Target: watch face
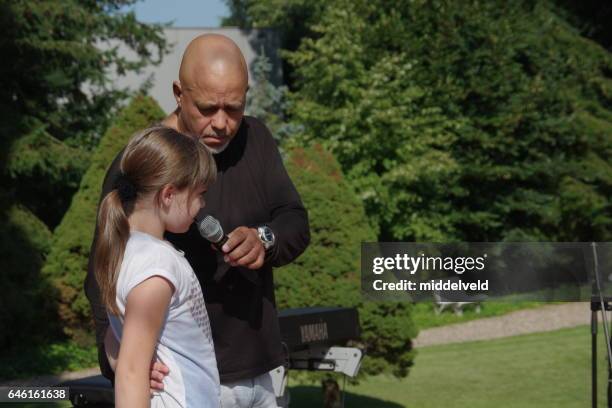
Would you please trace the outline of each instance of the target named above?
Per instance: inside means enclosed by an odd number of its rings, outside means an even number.
[[[267,250],[273,246],[274,244],[275,239],[274,234],[271,229],[267,226],[262,226],[258,228],[258,229],[260,237],[265,249]]]
[[[262,234],[265,241],[271,242],[274,240],[274,236],[270,228],[266,227],[265,226],[262,230],[263,234]]]

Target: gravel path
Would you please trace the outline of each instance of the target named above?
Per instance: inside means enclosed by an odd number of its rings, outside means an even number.
[[[555,305],[548,305],[536,308],[516,311],[502,316],[485,318],[445,326],[422,330],[414,342],[415,347],[421,347],[442,344],[456,343],[479,340],[485,340],[538,332],[543,332],[589,324],[591,318],[590,305],[587,301],[578,303],[567,303]],[[601,321],[601,314],[598,319]]]

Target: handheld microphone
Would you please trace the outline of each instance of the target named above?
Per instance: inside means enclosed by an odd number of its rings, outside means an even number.
[[[207,215],[201,220],[197,223],[197,227],[201,235],[206,239],[212,243],[215,248],[221,252],[223,252],[221,248],[227,242],[228,238],[225,234],[218,220],[211,216]]]
[[[223,254],[222,246],[227,242],[228,238],[225,234],[218,220],[208,214],[204,218],[196,222],[197,227],[202,237],[209,241],[221,253],[219,255]],[[240,274],[247,280],[256,285],[260,285],[258,274],[254,273],[243,268],[240,268]],[[229,264],[225,263],[219,266],[213,277],[214,281],[219,282],[224,278],[230,268]]]

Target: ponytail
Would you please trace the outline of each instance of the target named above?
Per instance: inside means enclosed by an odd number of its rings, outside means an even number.
[[[120,175],[115,179],[113,190],[105,196],[100,205],[97,222],[98,226],[94,256],[94,273],[100,288],[102,302],[112,314],[119,315],[116,299],[116,287],[127,243],[130,236],[130,228],[127,216],[131,214],[138,199],[156,194],[166,185],[171,184],[180,190],[186,188],[193,190],[200,185],[208,185],[214,181],[216,174],[216,167],[211,153],[196,139],[184,135],[173,129],[159,126],[146,129],[132,137],[125,149],[120,164]]]
[[[116,291],[117,281],[127,242],[130,235],[130,228],[118,189],[114,189],[102,200],[99,211],[98,220],[98,234],[95,248],[94,267],[95,276],[100,288],[102,302],[112,314],[118,315],[119,311],[116,302]]]

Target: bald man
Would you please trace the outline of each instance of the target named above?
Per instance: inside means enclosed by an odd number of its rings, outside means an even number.
[[[223,151],[237,132],[243,117],[248,85],[248,70],[246,62],[239,48],[228,38],[220,35],[208,34],[196,38],[189,44],[184,53],[179,72],[179,81],[173,82],[173,90],[178,108],[163,123],[184,133],[200,138],[213,153],[219,153]]]
[[[222,407],[277,407],[269,372],[284,363],[285,357],[281,342],[275,303],[272,267],[289,263],[302,253],[309,243],[308,217],[300,198],[284,167],[274,140],[265,125],[257,119],[244,115],[248,82],[248,68],[242,53],[233,41],[221,35],[207,34],[195,38],[184,51],[177,81],[172,86],[178,108],[161,122],[183,133],[199,139],[213,152],[218,171],[217,180],[205,194],[206,207],[202,211],[218,219],[230,238],[219,252],[200,236],[195,225],[185,234],[167,234],[166,238],[182,251],[196,273],[203,291],[209,316],[221,382]],[[104,339],[108,325],[106,311],[100,303],[99,290],[92,271],[92,252],[85,289],[95,317],[97,342],[102,373],[109,379],[115,379],[104,349]],[[120,153],[111,166],[105,178],[102,196],[111,190],[119,171]],[[169,370],[157,362],[152,370],[151,385],[153,389],[163,389],[163,377]]]

